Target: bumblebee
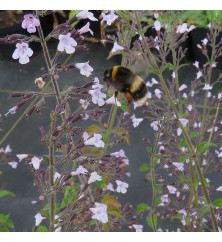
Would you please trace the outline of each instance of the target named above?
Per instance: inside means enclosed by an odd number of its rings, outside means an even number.
[[[124,93],[128,102],[128,106],[130,105],[132,101],[134,101],[140,104],[142,104],[146,101],[147,97],[147,91],[148,93],[147,87],[143,79],[139,76],[135,74],[129,69],[122,66],[114,66],[114,67],[106,69],[104,73],[104,77],[103,80],[107,85],[108,89],[110,84],[112,86],[116,89],[115,93],[115,97],[117,97],[118,93],[119,92]]]

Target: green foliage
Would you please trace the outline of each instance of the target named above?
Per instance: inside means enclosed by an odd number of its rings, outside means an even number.
[[[0,232],[9,232],[9,228],[13,229],[14,228],[14,224],[13,223],[9,218],[10,214],[4,215],[5,214],[0,214]]]
[[[222,199],[216,199],[213,204],[214,206],[222,208]]]
[[[157,215],[155,214],[151,214],[147,217],[146,221],[147,219],[147,224],[153,229],[157,227]]]
[[[48,229],[44,226],[38,226],[37,232],[48,232]]]
[[[15,194],[6,190],[0,190],[0,198],[8,195],[9,196],[15,197]]]
[[[104,180],[100,180],[102,181],[96,181],[97,184],[100,188],[105,189],[107,188],[107,186]]]
[[[142,212],[150,208],[150,206],[146,204],[142,203],[143,204],[139,204],[137,207],[137,212]]]
[[[150,169],[150,165],[146,164],[144,164],[138,169],[141,171],[146,171]]]

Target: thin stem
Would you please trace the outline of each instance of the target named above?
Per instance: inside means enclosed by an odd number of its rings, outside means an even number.
[[[214,228],[214,230],[218,232],[218,227],[213,208],[212,207],[208,191],[205,185],[204,178],[201,170],[199,165],[199,161],[196,153],[189,137],[186,131],[186,130],[181,123],[180,121],[179,123],[180,127],[183,133],[183,135],[187,143],[194,158],[195,164],[201,183],[202,188],[206,199],[207,204],[210,208],[210,212]],[[144,36],[140,22],[138,18],[137,11],[134,11],[137,20],[137,24],[139,28],[139,31],[141,35],[144,45],[151,61],[156,70],[158,76],[160,80],[164,90],[167,96],[171,106],[175,114],[177,119],[179,120],[179,115],[172,99],[162,74],[160,71],[158,66],[148,46]]]

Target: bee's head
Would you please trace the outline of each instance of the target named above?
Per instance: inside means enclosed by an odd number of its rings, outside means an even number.
[[[105,83],[109,83],[111,81],[112,73],[112,68],[109,68],[105,70],[103,80]]]

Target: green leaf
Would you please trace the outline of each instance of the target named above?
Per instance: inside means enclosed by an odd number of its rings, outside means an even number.
[[[48,232],[48,231],[47,227],[43,226],[38,226],[37,232]]]
[[[155,226],[156,229],[157,225],[157,215],[156,214],[152,214],[147,217],[147,222],[149,226],[150,226],[153,230]]]
[[[0,232],[9,232],[9,229],[7,228],[0,228]]]
[[[100,188],[105,189],[107,188],[107,186],[104,180],[100,180],[102,181],[96,181],[97,184]]]
[[[198,133],[196,132],[191,132],[190,135],[191,140],[193,138],[198,137]]]
[[[161,197],[158,197],[156,200],[156,206],[157,206],[162,203],[162,201]]]
[[[186,155],[181,155],[183,156],[179,157],[178,162],[182,163],[182,162],[186,161],[184,160],[188,158],[188,156]]]
[[[106,195],[102,198],[101,203],[108,205],[110,205],[110,204],[119,208],[120,206],[121,208],[121,205],[117,200],[115,197],[108,195]]]
[[[144,203],[140,204],[137,206],[137,212],[142,212],[147,209],[151,207],[150,206],[146,204],[142,204]]]
[[[152,147],[148,147],[147,150],[151,155],[153,152],[153,151]]]
[[[141,171],[146,171],[150,169],[150,165],[146,164],[144,164],[138,169]]]
[[[13,229],[14,227],[14,225],[12,221],[10,220],[9,219],[6,223],[6,224],[8,227]]]
[[[91,147],[87,146],[83,148],[82,151],[82,155],[85,156],[94,156],[101,157],[103,155],[103,151],[96,147]]]
[[[154,167],[156,165],[158,161],[161,157],[157,155],[156,154],[153,158]]]
[[[204,143],[199,144],[198,148],[198,152],[200,152],[200,153],[204,151],[208,151],[210,146],[218,146],[215,144],[207,142],[202,142]]]
[[[14,197],[15,197],[15,194],[6,190],[0,190],[0,198],[8,195]]]
[[[221,207],[222,209],[222,199],[216,199],[213,204],[213,205],[217,207]]]
[[[127,112],[128,110],[127,103],[123,101],[121,104],[121,107],[124,112]]]
[[[49,164],[50,161],[48,157],[47,156],[43,156],[43,159]]]
[[[186,146],[187,144],[184,138],[181,138],[180,143],[179,147],[180,145],[180,148]]]
[[[94,133],[101,133],[102,132],[102,128],[100,126],[96,125],[92,125],[89,127],[88,128],[86,131],[89,135],[94,135]]]

